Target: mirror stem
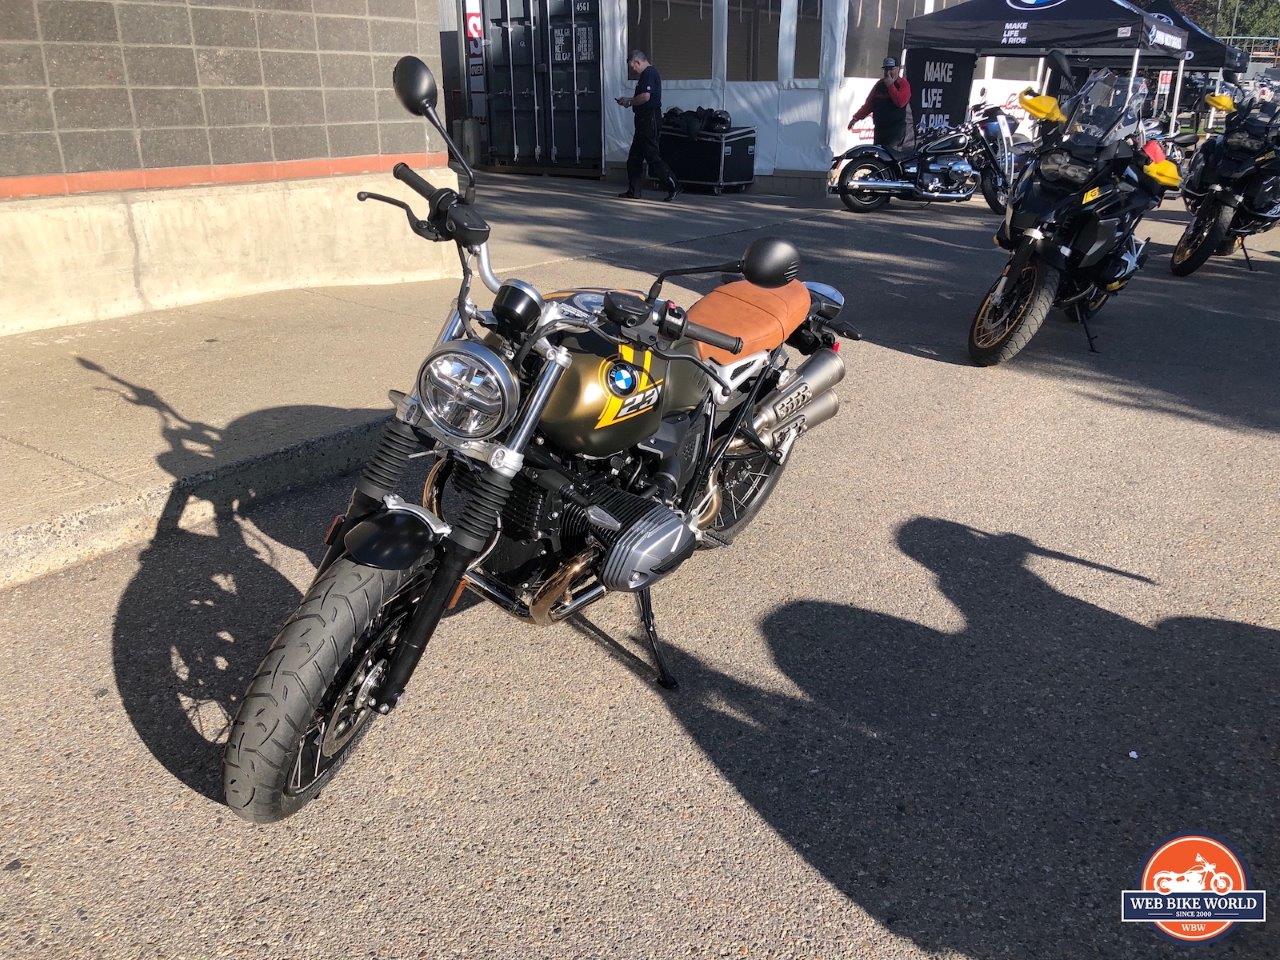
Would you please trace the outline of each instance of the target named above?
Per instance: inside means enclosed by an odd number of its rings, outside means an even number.
[[[702,274],[717,272],[726,273],[742,273],[742,261],[733,262],[712,266],[681,268],[674,268],[661,272],[656,278],[648,293],[648,301],[654,301],[660,293],[664,282],[669,277],[676,276]]]
[[[447,132],[433,105],[424,103],[424,115],[441,136],[445,142],[449,155],[460,163],[466,176],[467,180],[461,202],[469,205],[474,203],[475,197],[475,174],[458,147]]]

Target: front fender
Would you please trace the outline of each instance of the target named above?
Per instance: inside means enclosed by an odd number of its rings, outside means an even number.
[[[434,550],[436,546],[451,530],[449,524],[437,517],[424,507],[407,503],[396,495],[385,497],[383,508],[358,522],[344,537],[343,544],[347,555],[358,564],[378,569],[404,570],[410,567],[425,554]]]

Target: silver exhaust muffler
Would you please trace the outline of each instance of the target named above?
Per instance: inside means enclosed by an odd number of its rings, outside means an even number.
[[[837,393],[833,390],[828,390],[815,398],[790,417],[771,429],[757,433],[765,448],[772,450],[784,444],[788,445],[801,434],[834,417],[839,410],[840,402]]]
[[[768,449],[776,447],[782,438],[793,433],[798,425],[801,432],[829,419],[838,411],[839,401],[833,389],[845,377],[846,369],[843,361],[835,351],[825,347],[812,355],[775,389],[757,404],[751,427]],[[741,439],[733,441],[732,452],[739,452],[750,445]]]
[[[751,425],[757,434],[763,434],[787,420],[818,397],[835,387],[844,378],[846,371],[843,361],[836,352],[827,347],[817,351],[795,370],[793,374],[758,403]]]
[[[884,192],[915,191],[915,184],[910,181],[880,180],[864,179],[862,180],[851,180],[849,185],[850,191]]]

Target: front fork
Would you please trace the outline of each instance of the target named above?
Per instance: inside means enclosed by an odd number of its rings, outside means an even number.
[[[1038,241],[1044,239],[1044,234],[1037,228],[1032,228],[1022,234],[1014,251],[1006,263],[1005,267],[991,295],[992,306],[1000,307],[1010,279],[1018,277],[1035,251]]]
[[[379,713],[386,714],[398,703],[438,624],[454,601],[465,573],[486,550],[499,525],[500,517],[512,491],[512,480],[522,467],[524,451],[531,439],[551,394],[570,361],[569,353],[560,347],[549,346],[543,351],[546,361],[523,412],[509,433],[507,445],[492,448],[485,465],[459,473],[465,504],[446,537],[438,545],[435,571],[396,644],[385,679],[369,702]],[[345,515],[329,529],[328,548],[317,575],[345,553],[344,536],[358,522],[374,513],[402,479],[410,456],[422,446],[413,427],[397,418],[386,425],[374,456],[362,472]]]

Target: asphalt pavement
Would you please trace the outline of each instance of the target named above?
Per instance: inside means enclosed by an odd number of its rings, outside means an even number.
[[[1208,832],[1231,842],[1259,887],[1280,890],[1280,509],[1280,236],[1259,242],[1252,274],[1234,257],[1181,281],[1168,273],[1168,256],[1185,214],[1173,203],[1151,217],[1152,262],[1096,321],[1097,354],[1077,326],[1056,315],[1015,362],[988,370],[967,363],[966,324],[1002,262],[985,208],[895,205],[871,217],[810,209],[780,229],[805,255],[804,276],[840,287],[867,339],[846,345],[841,415],[804,438],[766,510],[732,548],[697,554],[654,592],[679,691],[657,689],[635,657],[633,605],[613,596],[587,612],[597,630],[524,626],[489,605],[472,605],[446,620],[395,716],[376,727],[334,785],[300,816],[268,828],[241,823],[218,799],[218,747],[239,694],[309,579],[327,519],[343,506],[351,481],[340,479],[262,502],[228,493],[209,505],[213,520],[193,530],[169,522],[186,504],[169,504],[150,540],[0,593],[0,940],[8,957],[376,957],[1183,958],[1187,950],[1119,917],[1119,898],[1155,845],[1175,833]],[[728,258],[766,229],[730,224],[718,233],[529,267],[524,276],[541,286],[638,283],[663,266]],[[1277,956],[1275,924],[1237,929],[1205,953],[1238,959]],[[191,439],[162,422],[175,451]]]

